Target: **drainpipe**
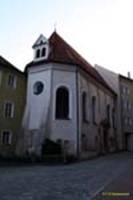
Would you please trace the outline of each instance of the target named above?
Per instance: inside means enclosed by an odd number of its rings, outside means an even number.
[[[79,139],[80,135],[80,131],[79,118],[79,90],[78,75],[78,70],[76,66],[76,95],[77,103],[76,101],[77,105],[76,103],[77,111],[76,115],[77,119],[77,157],[79,160],[80,156],[80,152],[79,148],[80,142],[79,141],[80,137]]]
[[[118,77],[119,85],[119,96],[120,100],[119,98],[120,103],[120,107],[119,105],[120,111],[119,109],[120,116],[120,120],[119,118],[120,122],[120,129],[121,135],[118,136],[121,137],[120,143],[121,142],[119,151],[120,150],[126,150],[125,147],[125,136],[124,131],[123,116],[123,106],[122,105],[123,101],[122,103],[121,92],[121,83],[120,76]]]

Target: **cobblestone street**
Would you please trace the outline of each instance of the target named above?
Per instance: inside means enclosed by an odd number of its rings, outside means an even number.
[[[95,159],[74,164],[61,166],[43,166],[11,167],[0,167],[0,200],[53,200],[86,200],[93,199],[100,192],[104,190],[111,182],[124,174],[129,167],[132,168],[133,166],[133,153],[119,153],[100,157]]]

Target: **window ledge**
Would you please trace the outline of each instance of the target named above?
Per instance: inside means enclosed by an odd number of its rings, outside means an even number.
[[[85,124],[89,124],[91,122],[87,120],[83,120],[84,125]]]
[[[72,119],[69,118],[55,118],[56,122],[57,120],[60,121],[58,120],[64,121],[68,121]]]

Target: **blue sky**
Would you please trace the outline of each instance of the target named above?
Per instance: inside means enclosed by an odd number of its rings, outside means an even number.
[[[83,56],[92,64],[98,64],[123,74],[127,74],[127,70],[133,72],[133,29],[132,25],[133,15],[133,0],[66,0],[5,0],[0,3],[0,25],[1,29],[0,34],[0,54],[11,62],[20,69],[23,70],[26,64],[31,61],[33,56],[32,45],[40,34],[42,32],[44,36],[48,37],[53,33],[55,21],[57,25],[57,32],[79,52]]]

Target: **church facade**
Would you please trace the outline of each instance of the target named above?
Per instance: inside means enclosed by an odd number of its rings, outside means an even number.
[[[17,153],[22,155],[26,152],[33,152],[37,155],[42,155],[42,147],[45,140],[48,139],[61,144],[62,147],[68,155],[74,155],[79,157],[90,152],[102,153],[116,151],[118,144],[116,110],[116,105],[117,97],[115,93],[107,84],[95,69],[62,38],[55,32],[47,39],[41,34],[33,46],[34,56],[33,61],[28,64],[25,70],[27,74],[27,86],[26,103],[22,126],[21,135],[18,144]]]

